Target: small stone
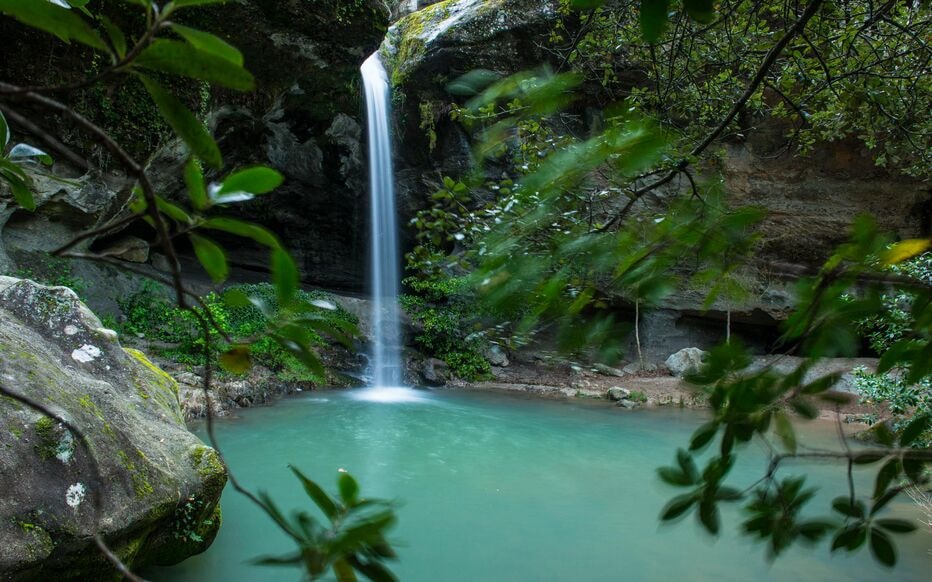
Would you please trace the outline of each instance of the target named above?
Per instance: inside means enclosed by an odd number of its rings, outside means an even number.
[[[592,369],[601,374],[605,376],[621,377],[626,373],[621,370],[601,363],[597,363],[592,366]]]
[[[424,361],[419,373],[424,383],[428,386],[432,386],[436,387],[443,386],[448,382],[448,364],[442,360],[435,358],[429,358]]]
[[[149,258],[149,242],[137,237],[129,236],[117,241],[107,248],[100,252],[103,256],[108,256],[130,262],[141,263],[145,263]]]
[[[627,399],[630,395],[630,390],[621,387],[615,386],[611,386],[608,390],[606,394],[609,399],[613,401],[621,401]]]
[[[649,362],[634,362],[625,366],[622,371],[625,374],[637,374],[641,372],[645,372],[652,373],[657,371],[657,365]]]
[[[501,367],[507,367],[510,362],[504,349],[497,344],[491,344],[484,355],[491,365]]]
[[[616,405],[623,408],[628,409],[633,409],[638,407],[637,403],[631,400],[627,399],[623,399],[618,401]]]

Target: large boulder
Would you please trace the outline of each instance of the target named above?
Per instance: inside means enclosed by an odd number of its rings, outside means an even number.
[[[175,382],[139,352],[121,347],[115,332],[104,328],[98,318],[66,287],[45,287],[27,280],[0,276],[0,376],[4,390],[27,396],[78,429],[89,440],[90,450],[59,421],[6,396],[0,396],[0,431],[3,435],[0,464],[0,580],[114,579],[118,577],[95,545],[92,536],[99,532],[117,555],[134,569],[147,564],[171,564],[207,549],[220,525],[219,498],[227,477],[217,453],[184,428]]]
[[[688,347],[680,350],[672,354],[666,359],[665,364],[671,374],[678,377],[682,377],[698,371],[706,357],[708,356],[708,352],[694,347]]]

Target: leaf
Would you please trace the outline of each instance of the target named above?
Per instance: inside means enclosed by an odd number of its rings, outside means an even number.
[[[2,156],[4,151],[10,140],[11,136],[8,124],[5,117],[0,110],[0,156]]]
[[[274,169],[263,166],[257,166],[233,172],[223,181],[217,193],[219,195],[229,194],[239,192],[244,192],[255,195],[268,193],[278,187],[283,181],[283,176]]]
[[[696,482],[690,479],[687,475],[680,470],[672,467],[661,467],[657,469],[660,479],[666,483],[675,486],[688,486],[692,485]]]
[[[691,508],[697,501],[693,494],[685,494],[673,498],[663,509],[660,516],[661,521],[669,521],[677,518],[681,516]]]
[[[254,78],[249,72],[227,60],[198,50],[191,45],[180,41],[157,39],[141,52],[134,64],[140,67],[195,78],[237,90],[248,91],[254,88]]]
[[[700,503],[698,516],[700,522],[708,532],[714,535],[718,535],[720,528],[720,520],[718,508],[714,501],[709,500],[705,500]]]
[[[900,436],[900,444],[905,447],[910,445],[929,428],[931,418],[928,412],[917,416],[910,421]]]
[[[287,304],[295,295],[299,286],[299,276],[296,264],[290,254],[282,248],[276,248],[272,251],[271,258],[271,266],[272,278],[281,305]]]
[[[692,19],[704,24],[712,22],[715,18],[714,0],[684,0],[683,4],[687,13]]]
[[[866,528],[861,523],[851,525],[839,531],[833,540],[831,548],[832,552],[843,548],[850,552],[854,551],[866,541]]]
[[[205,228],[227,232],[242,237],[249,238],[263,245],[273,248],[278,248],[281,246],[276,236],[266,229],[260,226],[245,222],[237,219],[222,217],[206,219],[201,225]]]
[[[73,39],[98,50],[107,51],[107,47],[95,30],[84,20],[73,12],[46,1],[28,0],[0,0],[0,11],[15,18],[24,24],[52,34],[68,44]]]
[[[887,567],[892,567],[896,564],[897,558],[895,549],[888,535],[878,528],[872,528],[870,534],[870,546],[871,552],[875,559]]]
[[[875,487],[873,495],[873,499],[877,500],[886,492],[890,484],[900,471],[900,464],[898,459],[895,458],[888,461],[878,472],[875,483]]]
[[[193,245],[196,256],[202,265],[215,283],[219,283],[225,280],[229,274],[229,267],[227,257],[225,251],[213,241],[205,237],[190,232],[189,237]]]
[[[185,166],[184,171],[184,180],[186,185],[189,198],[193,207],[197,210],[202,210],[208,206],[208,200],[201,168],[195,159],[191,157]]]
[[[31,212],[35,210],[36,206],[33,195],[24,181],[20,178],[12,173],[0,171],[0,177],[7,182],[10,186],[15,200],[22,208]]]
[[[192,153],[214,168],[222,168],[222,158],[219,148],[207,129],[197,118],[181,101],[164,89],[157,83],[143,75],[139,76],[163,117],[182,140],[188,145]]]
[[[699,481],[699,472],[691,455],[686,451],[682,449],[677,449],[677,462],[686,477],[693,482]]]
[[[334,502],[330,497],[321,487],[301,473],[296,467],[289,465],[290,469],[301,482],[307,494],[328,519],[333,520],[337,517],[338,511]]]
[[[914,531],[918,528],[914,523],[907,520],[891,518],[875,519],[874,524],[889,531],[897,533],[909,533]]]
[[[175,23],[171,23],[172,30],[178,34],[198,50],[224,59],[238,66],[243,67],[243,56],[240,51],[225,41],[213,34],[195,29]]]
[[[354,505],[358,497],[359,491],[359,486],[355,479],[348,473],[342,471],[338,478],[338,487],[341,498],[348,506]]]
[[[642,35],[645,41],[652,43],[658,40],[667,27],[669,0],[640,0],[640,27]]]
[[[864,519],[864,508],[863,503],[857,500],[853,504],[848,496],[841,496],[834,499],[831,506],[838,512],[848,517],[860,519]]]
[[[176,221],[183,224],[190,224],[192,220],[185,210],[179,206],[166,200],[162,196],[157,196],[156,199],[157,207],[159,211]]]
[[[700,450],[706,446],[714,437],[717,433],[719,426],[717,422],[713,421],[700,426],[693,434],[690,441],[689,451],[695,451]]]
[[[219,356],[220,365],[226,370],[234,374],[244,374],[251,368],[252,364],[248,346],[242,345],[237,345],[227,350]]]
[[[117,55],[118,59],[122,59],[126,56],[127,48],[127,43],[125,35],[119,27],[110,20],[107,16],[101,15],[100,18],[106,32]]]
[[[805,399],[800,397],[798,397],[789,401],[790,405],[797,414],[809,420],[817,418],[819,414],[818,410],[812,403]]]
[[[932,238],[926,239],[908,239],[900,242],[894,245],[888,250],[884,254],[881,260],[883,264],[887,266],[898,264],[919,255],[932,248]]]
[[[775,432],[788,452],[795,454],[797,446],[795,431],[790,420],[784,412],[777,412],[774,417],[775,427]]]

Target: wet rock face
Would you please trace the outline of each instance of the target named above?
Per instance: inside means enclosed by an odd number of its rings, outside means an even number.
[[[8,389],[42,403],[80,430],[89,441],[99,472],[80,438],[57,421],[10,398],[0,397],[0,527],[0,579],[105,579],[115,577],[90,537],[99,531],[122,560],[135,567],[151,563],[170,564],[205,550],[220,527],[219,498],[227,476],[215,452],[186,430],[181,415],[175,382],[138,351],[121,348],[115,332],[104,328],[94,314],[67,288],[42,286],[30,281],[0,276],[0,382]]]

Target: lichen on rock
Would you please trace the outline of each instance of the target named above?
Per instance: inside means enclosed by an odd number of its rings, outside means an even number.
[[[0,399],[0,425],[9,435],[0,451],[0,579],[110,579],[116,575],[93,543],[92,534],[100,532],[115,552],[133,568],[152,563],[171,564],[206,548],[216,533],[219,497],[226,480],[225,470],[215,452],[184,428],[175,381],[149,361],[141,352],[122,348],[114,334],[107,333],[95,315],[68,288],[43,286],[31,281],[0,277],[0,379],[5,389],[26,395],[48,407],[55,419],[7,397]],[[194,535],[177,537],[179,510],[192,499],[198,500],[183,511],[183,519]],[[90,449],[58,419],[65,419],[89,440]]]

